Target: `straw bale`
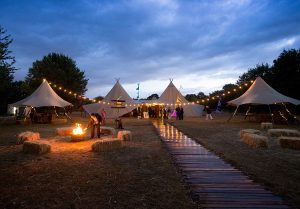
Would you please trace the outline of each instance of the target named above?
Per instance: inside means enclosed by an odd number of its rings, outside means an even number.
[[[269,122],[262,122],[261,125],[261,129],[269,129],[273,128],[273,124]]]
[[[38,155],[50,152],[51,148],[51,146],[49,144],[43,143],[39,141],[25,141],[23,145],[23,152],[27,154],[34,154]]]
[[[28,141],[39,140],[40,138],[40,134],[37,132],[25,131],[27,132],[23,132],[19,134],[18,133],[17,140],[17,144],[22,144],[26,141]]]
[[[122,146],[122,142],[119,139],[115,138],[108,138],[110,139],[105,139],[99,140],[93,144],[92,145],[92,151],[97,152],[102,152],[111,151],[117,149],[118,149]]]
[[[100,133],[103,134],[114,135],[115,137],[116,133],[116,130],[114,128],[106,126],[100,126]]]
[[[273,137],[287,136],[291,136],[300,137],[300,132],[298,130],[290,129],[269,129],[268,132],[268,136]]]
[[[56,128],[56,132],[58,136],[71,136],[72,134],[73,128],[71,127],[64,127],[60,128]]]
[[[261,135],[250,133],[245,133],[241,139],[242,141],[248,145],[253,148],[260,148],[258,147],[266,148],[267,146],[267,137]]]
[[[256,129],[244,129],[240,131],[239,134],[240,138],[243,138],[243,135],[247,133],[257,134],[260,135],[261,133],[261,131]]]
[[[130,141],[132,140],[132,136],[131,131],[125,130],[121,130],[123,131],[118,131],[117,137],[119,140]]]
[[[300,150],[300,137],[295,137],[281,136],[280,138],[279,136],[279,141],[282,148],[288,148],[293,149]]]

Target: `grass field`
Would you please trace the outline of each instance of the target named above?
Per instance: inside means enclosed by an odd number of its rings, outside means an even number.
[[[0,193],[0,208],[136,208],[140,209],[147,208],[175,209],[196,208],[189,195],[180,176],[173,165],[167,152],[163,147],[157,134],[150,120],[123,119],[124,127],[133,132],[133,141],[126,143],[122,149],[100,154],[91,152],[91,145],[95,140],[73,143],[57,138],[55,131],[56,127],[71,126],[69,124],[0,125]],[[260,129],[260,124],[242,120],[238,117],[229,123],[225,122],[229,115],[215,115],[215,120],[207,121],[203,118],[186,118],[182,121],[169,121],[185,133],[198,141],[207,148],[215,152],[247,174],[257,182],[265,185],[277,194],[283,195],[290,204],[296,207],[300,204],[300,151],[279,148],[277,140],[269,140],[270,147],[266,149],[251,149],[240,141],[238,134],[241,129],[248,128]],[[37,131],[41,133],[41,137],[52,145],[52,152],[41,156],[22,154],[22,145],[16,145],[17,134],[27,130]],[[87,118],[83,118],[73,115],[75,121],[87,124]],[[299,126],[276,126],[276,128],[295,128],[300,130]],[[112,121],[108,121],[108,126],[113,126]]]
[[[242,129],[251,128],[260,130],[260,123],[245,121],[240,115],[227,124],[228,114],[215,114],[214,120],[205,121],[205,118],[187,118],[183,121],[174,121],[173,124],[179,129],[196,140],[207,148],[213,151],[238,168],[248,175],[250,175],[252,179],[261,184],[265,185],[277,194],[283,195],[290,204],[296,207],[300,207],[300,150],[282,149],[276,139],[271,139],[267,142],[270,146],[266,149],[262,148],[258,149],[252,149],[240,141],[238,133]],[[275,128],[284,128],[300,130],[300,126],[275,125]],[[261,130],[266,136],[267,134],[266,130]]]
[[[91,153],[91,145],[95,140],[74,143],[68,142],[63,142],[55,137],[55,128],[67,125],[40,124],[28,125],[0,125],[0,194],[0,208],[106,208],[130,208],[147,209],[152,208],[171,209],[176,208],[181,209],[196,208],[189,197],[182,181],[165,150],[162,146],[159,138],[149,120],[123,119],[125,128],[131,130],[133,134],[133,141],[127,142],[122,149],[106,153]],[[40,156],[26,155],[21,152],[22,145],[16,145],[16,134],[26,130],[39,131],[43,139],[51,142],[53,148],[51,153]],[[86,124],[88,120],[77,117],[73,118]],[[113,125],[110,120],[107,125]]]

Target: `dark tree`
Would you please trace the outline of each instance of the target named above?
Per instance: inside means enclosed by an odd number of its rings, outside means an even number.
[[[263,78],[266,82],[270,82],[272,79],[272,68],[270,68],[268,64],[262,64],[260,65],[256,65],[256,67],[248,70],[248,72],[241,75],[238,80],[237,83],[239,85],[249,81],[254,80],[259,76]]]
[[[300,90],[299,92],[300,86],[300,49],[298,50],[292,49],[287,51],[285,50],[281,53],[277,59],[273,61],[273,72],[272,87],[281,93],[288,96],[298,99],[300,99]]]
[[[88,79],[85,79],[84,72],[79,69],[76,65],[75,61],[69,57],[65,55],[56,53],[51,53],[46,56],[44,56],[42,60],[38,60],[34,62],[27,75],[26,80],[32,89],[32,91],[36,89],[41,83],[44,77],[51,82],[55,83],[57,86],[61,86],[65,89],[67,89],[78,94],[85,94],[86,90]],[[54,88],[54,89],[61,97],[70,102],[76,102],[76,98],[62,91],[60,91]]]
[[[148,98],[147,96],[147,100],[159,99],[157,98],[159,98],[158,94],[154,94],[150,95]]]
[[[190,102],[197,102],[198,98],[196,94],[188,94],[185,96],[186,100],[188,100]]]
[[[16,69],[13,65],[14,65],[15,61],[15,57],[11,56],[11,51],[9,50],[9,46],[12,42],[13,40],[10,35],[7,35],[5,30],[0,26],[0,82],[0,93],[1,97],[0,108],[0,114],[2,114],[7,112],[7,104],[11,103],[13,99],[13,88],[12,90],[13,85],[13,81],[14,77],[13,74]]]
[[[198,99],[201,99],[207,97],[203,92],[199,92],[197,95]]]

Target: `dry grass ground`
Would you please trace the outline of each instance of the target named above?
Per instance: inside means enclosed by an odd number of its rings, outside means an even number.
[[[296,207],[300,207],[300,151],[280,148],[278,141],[276,139],[272,139],[267,142],[271,145],[267,148],[252,149],[240,141],[238,133],[242,129],[260,129],[260,124],[246,121],[240,116],[236,117],[229,123],[225,122],[229,118],[229,114],[224,114],[215,115],[215,119],[207,121],[203,118],[187,118],[183,121],[173,121],[174,125],[188,135],[198,141],[207,148],[215,152],[247,174],[256,181],[269,187],[274,192],[282,195],[286,197],[286,200]],[[300,130],[300,126],[275,125],[275,128],[290,128]],[[263,135],[268,133],[263,129]]]
[[[133,141],[127,143],[119,150],[106,153],[91,153],[91,145],[94,140],[88,140],[83,142],[71,143],[55,136],[55,129],[66,125],[41,124],[27,125],[0,125],[0,132],[0,208],[100,208],[104,209],[113,208],[127,208],[148,209],[152,208],[173,209],[195,208],[185,189],[180,177],[177,173],[160,141],[150,121],[146,120],[126,119],[124,123],[125,128],[131,130],[133,134]],[[27,155],[22,153],[22,145],[16,145],[16,134],[28,130],[41,132],[41,137],[52,145],[52,152],[41,156]],[[88,119],[76,118],[74,119],[86,123]],[[113,125],[111,120],[108,125]]]

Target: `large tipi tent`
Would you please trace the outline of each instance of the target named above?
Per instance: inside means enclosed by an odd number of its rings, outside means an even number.
[[[41,85],[29,96],[15,103],[9,105],[13,107],[24,106],[38,107],[49,106],[64,107],[72,105],[72,104],[64,100],[55,93],[55,92],[50,86],[46,79],[44,79]]]
[[[119,81],[118,79],[113,87],[105,97],[102,101],[102,103],[96,103],[87,105],[83,105],[83,108],[89,113],[101,113],[102,109],[104,109],[105,110],[107,114],[107,118],[116,118],[128,113],[132,111],[136,107],[132,105],[135,104],[134,100],[131,98],[122,86]],[[118,100],[122,101],[127,105],[123,108],[113,108],[112,106],[114,102],[114,101]]]
[[[275,90],[264,81],[261,77],[257,77],[256,79],[251,86],[244,94],[237,98],[228,102],[229,105],[234,105],[238,107],[236,109],[232,116],[227,120],[229,121],[235,115],[237,111],[239,106],[246,104],[257,105],[268,105],[280,103],[289,103],[293,104],[298,105],[300,104],[300,100],[297,100],[286,96],[280,93]],[[271,110],[269,106],[270,115],[271,114]]]
[[[268,85],[261,77],[257,77],[253,84],[251,86],[244,94],[237,98],[228,102],[228,104],[239,106],[239,105],[248,104],[263,104],[267,105],[279,103],[291,103],[296,105],[300,105],[300,100],[297,100],[286,96],[282,94],[281,94]]]
[[[203,106],[196,104],[187,104],[189,103],[174,85],[172,80],[171,79],[169,84],[158,100],[158,103],[162,103],[168,105],[174,105],[179,104],[183,106],[184,111],[184,115],[190,117],[198,117],[202,116]]]

